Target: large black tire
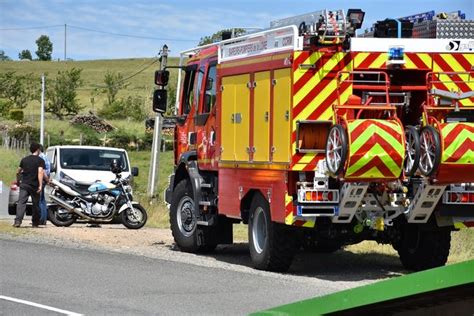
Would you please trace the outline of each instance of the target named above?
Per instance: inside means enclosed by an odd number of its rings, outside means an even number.
[[[345,129],[340,125],[334,125],[329,131],[327,140],[326,145],[326,162],[328,169],[332,176],[336,177],[340,175],[343,171],[346,163],[348,147],[347,135]]]
[[[405,126],[405,142],[406,140],[405,148],[406,150],[404,162],[404,170],[405,176],[409,177],[414,176],[417,170],[419,165],[420,155],[420,140],[418,132],[416,128],[412,126]]]
[[[447,261],[449,254],[451,238],[451,233],[449,229],[429,230],[422,230],[417,224],[407,224],[404,229],[402,239],[399,244],[395,247],[399,254],[402,265],[409,270],[419,271],[433,268],[443,266]]]
[[[55,226],[62,227],[68,227],[72,225],[76,220],[77,216],[73,214],[68,212],[68,211],[61,207],[52,207],[52,206],[48,208],[48,218]]]
[[[129,208],[126,209],[122,211],[121,216],[121,221],[123,225],[129,229],[139,229],[141,228],[146,224],[147,220],[147,213],[145,209],[139,204],[134,204],[132,205],[134,209],[133,211]]]
[[[425,126],[420,133],[420,157],[419,168],[421,173],[425,176],[430,177],[434,175],[437,171],[440,163],[441,157],[441,143],[440,136],[438,132],[434,127],[430,126]]]
[[[179,182],[174,189],[170,209],[170,227],[176,244],[182,251],[194,253],[199,252],[211,252],[216,248],[217,244],[215,239],[211,233],[211,227],[197,227],[197,220],[194,213],[194,204],[193,191],[190,182],[186,179]]]
[[[296,236],[290,231],[291,227],[273,222],[271,220],[269,204],[262,195],[256,194],[252,201],[250,213],[248,230],[249,234],[249,243],[250,253],[253,264],[256,269],[279,272],[286,272],[289,268],[292,262],[295,253],[298,248]]]

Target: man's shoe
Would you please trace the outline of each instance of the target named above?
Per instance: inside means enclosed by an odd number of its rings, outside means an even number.
[[[46,221],[40,221],[39,225],[46,225],[47,224]]]
[[[22,225],[18,223],[15,223],[11,226],[18,228]]]
[[[35,228],[39,228],[39,225],[37,224],[32,224],[32,227]]]

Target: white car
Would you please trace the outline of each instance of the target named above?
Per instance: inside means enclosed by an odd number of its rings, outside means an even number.
[[[46,150],[46,154],[51,164],[51,178],[56,180],[73,186],[80,191],[86,192],[89,186],[96,181],[109,182],[115,178],[115,174],[110,171],[110,164],[113,159],[118,159],[122,165],[122,178],[129,178],[138,175],[138,167],[130,167],[130,162],[126,150],[117,148],[108,147],[86,146],[74,146],[51,146]],[[19,189],[15,182],[10,186],[9,205],[9,215],[16,215],[16,206],[19,194]],[[49,193],[52,187],[46,186],[45,190],[48,207],[53,206],[49,199]],[[31,200],[29,200],[27,207],[26,214],[31,216]]]

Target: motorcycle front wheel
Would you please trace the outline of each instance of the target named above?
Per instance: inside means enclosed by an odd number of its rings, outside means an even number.
[[[59,207],[49,207],[48,210],[48,217],[51,222],[56,226],[61,227],[67,227],[72,225],[76,220],[76,216],[65,209],[65,208],[57,206]]]
[[[123,225],[130,229],[139,229],[143,227],[146,223],[147,221],[147,214],[145,209],[139,204],[133,204],[132,207],[134,209],[128,208],[121,212],[121,220]]]

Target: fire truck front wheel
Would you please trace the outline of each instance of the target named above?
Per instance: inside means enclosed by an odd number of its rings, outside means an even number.
[[[209,230],[202,229],[197,226],[197,221],[194,210],[195,205],[193,196],[193,192],[190,181],[186,179],[179,182],[174,189],[170,209],[170,223],[172,234],[177,245],[182,251],[189,252],[208,252],[214,250],[217,244],[211,240],[211,235]],[[199,236],[202,238],[198,241]]]
[[[249,245],[251,258],[255,268],[262,270],[281,272],[286,272],[290,266],[297,248],[296,244],[297,240],[290,230],[291,227],[271,221],[270,210],[269,204],[262,195],[256,194],[252,201],[249,219]]]

